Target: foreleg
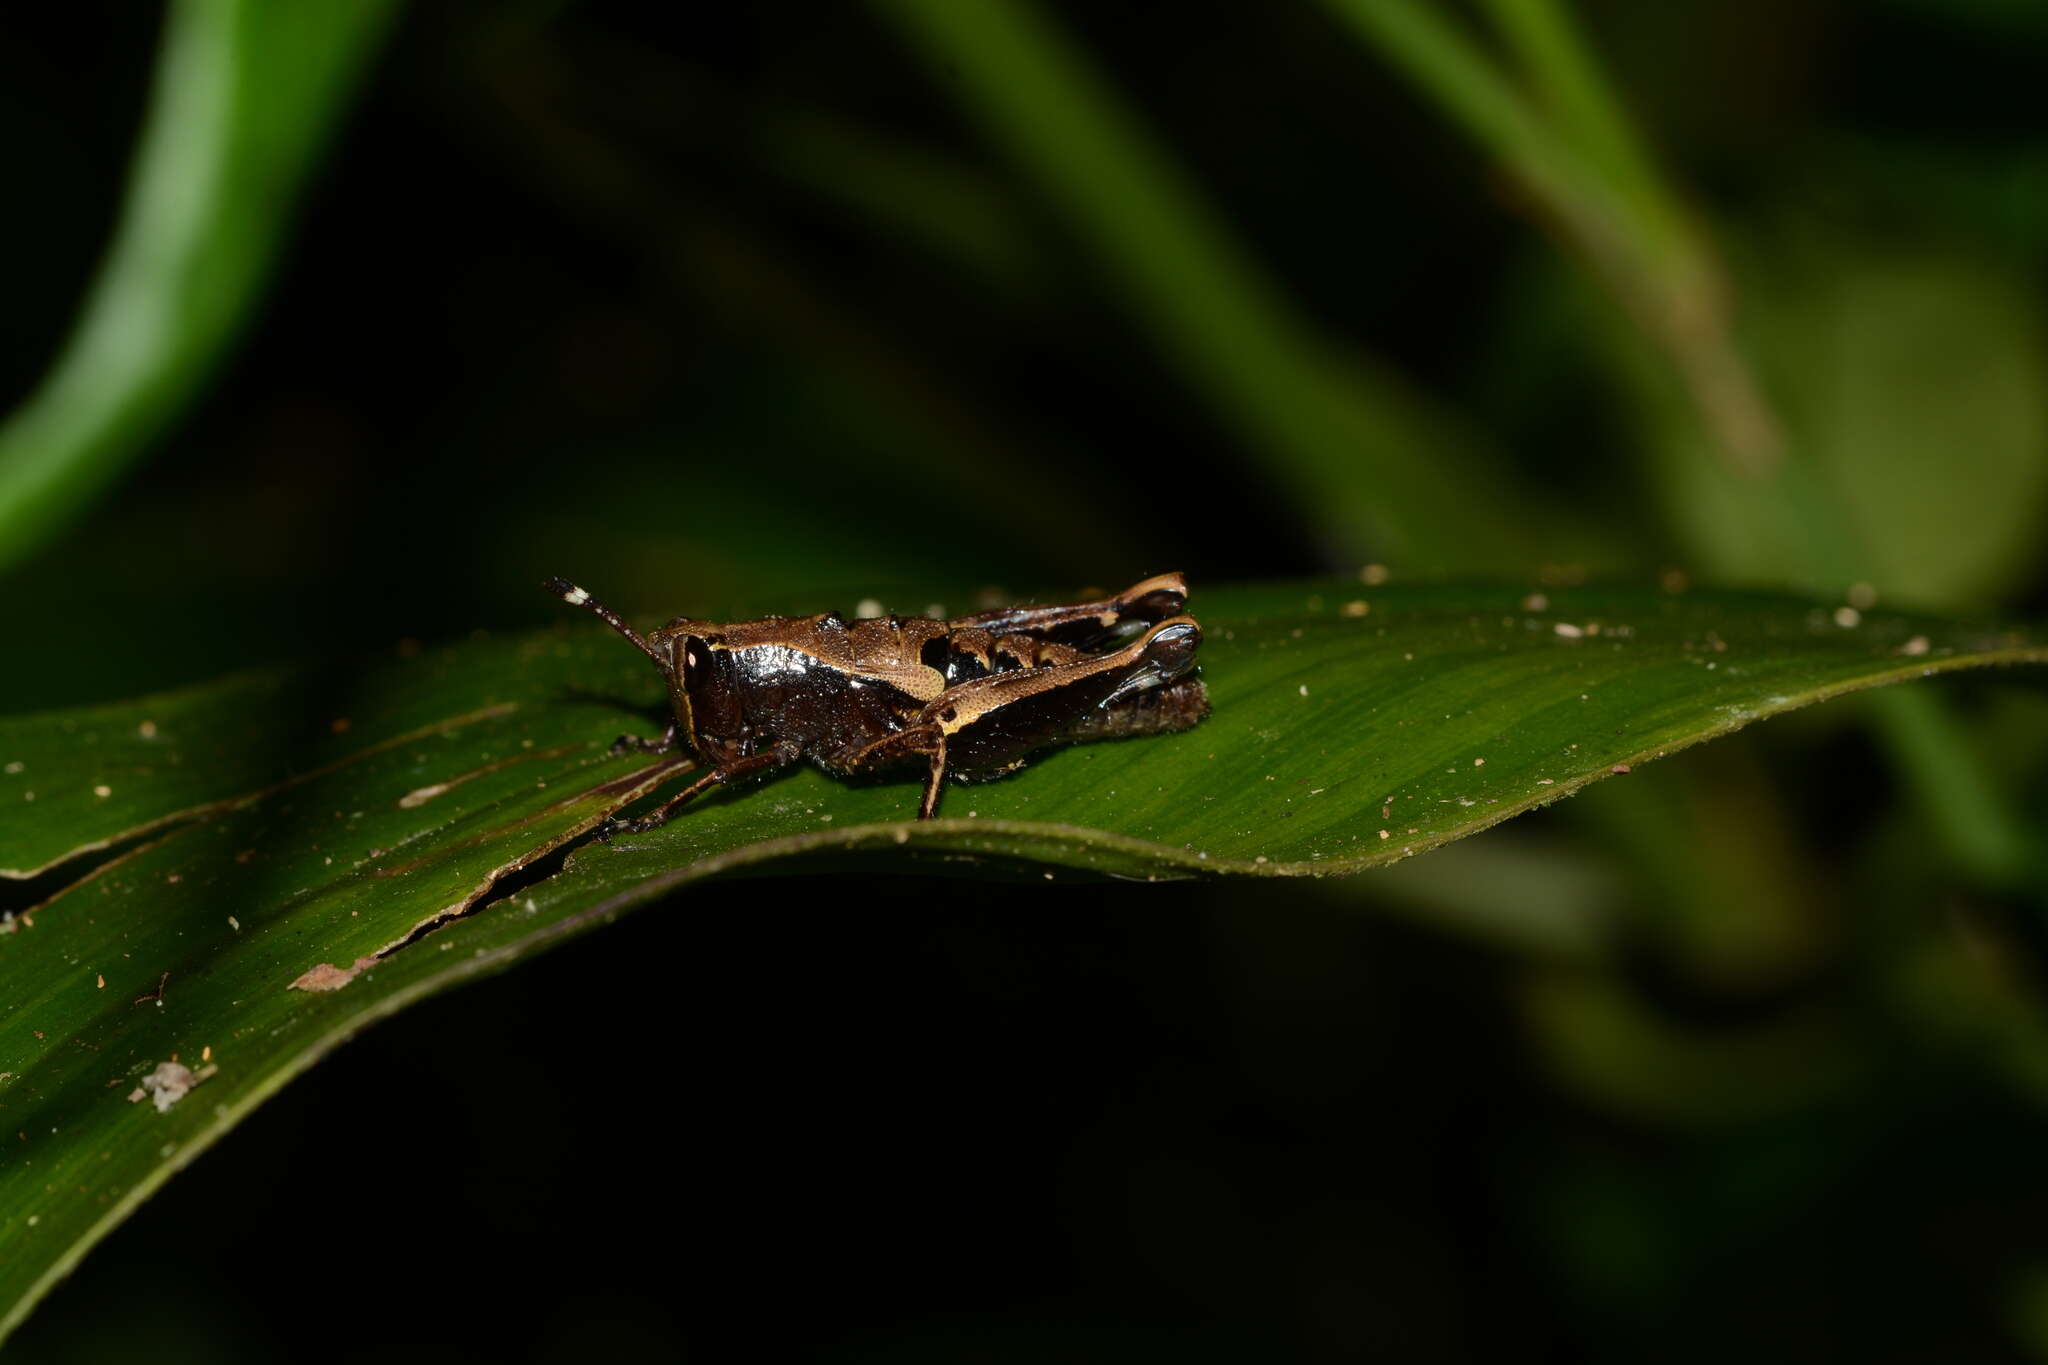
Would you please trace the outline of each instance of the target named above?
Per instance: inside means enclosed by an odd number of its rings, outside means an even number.
[[[618,833],[636,834],[648,832],[665,824],[689,801],[714,787],[729,783],[739,778],[785,766],[796,761],[801,755],[800,747],[792,743],[780,743],[763,752],[741,758],[715,768],[698,779],[650,815],[632,820],[610,820],[599,835],[607,839]]]
[[[655,754],[666,753],[676,748],[679,731],[677,721],[671,720],[659,739],[622,733],[612,744],[609,752],[614,756],[633,751]]]

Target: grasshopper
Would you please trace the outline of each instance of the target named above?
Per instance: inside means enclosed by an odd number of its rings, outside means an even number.
[[[611,821],[604,833],[643,832],[664,824],[686,803],[712,788],[809,759],[834,775],[847,776],[922,763],[927,771],[917,818],[933,818],[946,776],[970,782],[1012,773],[1040,748],[1063,743],[1188,729],[1208,713],[1206,689],[1194,670],[1202,629],[1184,610],[1188,592],[1182,575],[1174,572],[1145,580],[1117,595],[1083,603],[1006,608],[947,620],[885,616],[848,620],[836,613],[728,622],[679,617],[644,636],[585,590],[557,576],[543,586],[567,602],[590,610],[652,660],[666,682],[674,715],[659,738],[620,736],[613,752],[688,750],[706,770],[685,789],[645,818]]]

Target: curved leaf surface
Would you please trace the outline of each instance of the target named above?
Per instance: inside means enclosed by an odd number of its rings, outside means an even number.
[[[302,674],[247,677],[117,706],[0,720],[0,861],[35,900],[0,924],[0,1321],[8,1328],[129,1209],[278,1087],[367,1023],[704,877],[878,854],[941,871],[1154,877],[1349,873],[1428,849],[1752,720],[1862,687],[1970,666],[2048,661],[2042,633],[1749,594],[1330,584],[1229,588],[1197,594],[1214,714],[1193,732],[1059,750],[1005,781],[950,789],[937,822],[915,823],[916,781],[839,782],[810,769],[706,800],[663,830],[607,844],[586,843],[509,893],[503,879],[574,844],[606,816],[677,775],[679,761],[607,754],[617,732],[656,728],[662,689],[642,658],[593,623]]]

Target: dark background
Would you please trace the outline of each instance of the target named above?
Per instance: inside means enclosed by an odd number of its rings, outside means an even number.
[[[709,885],[372,1031],[265,1107],[93,1254],[12,1343],[9,1359],[1186,1359],[2048,1359],[2047,1033],[2038,965],[2011,942],[2039,896],[1977,883],[1916,831],[1925,809],[1853,713],[1778,722],[1414,864],[1339,886],[1060,887],[837,876]],[[1326,520],[1141,317],[1086,233],[950,96],[959,78],[868,7],[422,5],[400,21],[301,202],[284,259],[214,380],[113,492],[0,582],[8,627],[0,706],[21,711],[195,682],[242,666],[556,621],[539,579],[564,572],[637,616],[1111,585],[1173,567],[1201,582],[1353,570],[1369,556],[1416,575],[1498,567],[1499,545],[1395,541]],[[1875,587],[1930,604],[2044,615],[2039,499],[2048,465],[2041,278],[2048,251],[2048,24],[2029,3],[1744,1],[1577,10],[1640,129],[1726,259],[1741,337],[1802,454],[1836,473],[1860,530],[1891,551]],[[1699,417],[1619,376],[1657,354],[1511,178],[1321,6],[1044,5],[1307,330],[1399,384],[1450,449],[1477,444],[1490,493],[1540,490],[1521,571],[1716,577],[1840,589],[1812,568],[1744,550],[1740,515],[1702,503],[1654,452],[1698,444]],[[59,347],[118,213],[162,16],[115,2],[0,15],[0,139],[15,170],[0,402],[27,396]],[[1942,686],[2026,829],[2048,830],[2048,705],[2020,680]]]

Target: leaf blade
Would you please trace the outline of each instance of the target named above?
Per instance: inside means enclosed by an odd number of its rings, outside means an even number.
[[[36,771],[0,772],[0,810],[10,811],[0,861],[130,837],[145,814],[155,832],[7,924],[0,963],[13,1002],[0,1026],[0,1101],[14,1134],[0,1134],[0,1320],[7,1329],[121,1216],[276,1089],[367,1023],[703,879],[882,853],[937,872],[1029,869],[1034,876],[1330,875],[1364,870],[1451,841],[1627,768],[1777,713],[1860,688],[1954,669],[2048,660],[2039,632],[1747,594],[1328,583],[1221,589],[1199,596],[1214,714],[1192,732],[1054,751],[1013,779],[950,789],[939,822],[914,823],[915,780],[850,785],[806,769],[759,788],[714,796],[654,834],[579,847],[556,872],[505,899],[502,879],[562,848],[674,770],[605,748],[619,730],[647,730],[661,690],[643,658],[594,627],[495,640],[252,686],[247,680],[117,708],[0,720],[0,757],[37,743]],[[252,748],[200,780],[168,773],[159,789],[135,770],[144,720],[174,715],[213,730],[177,741]],[[219,1070],[165,1112],[126,1100],[141,1074],[171,1057]],[[130,798],[23,802],[22,791],[59,765],[73,787],[128,783]],[[272,721],[248,714],[258,696],[290,713]]]

